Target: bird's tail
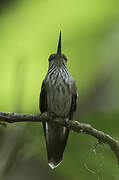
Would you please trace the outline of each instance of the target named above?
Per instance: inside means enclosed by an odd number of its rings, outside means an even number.
[[[62,127],[58,125],[53,123],[49,123],[45,122],[46,123],[43,123],[44,130],[46,142],[47,152],[48,158],[48,162],[49,166],[53,169],[59,165],[62,160],[63,154],[67,141],[69,133],[69,129],[65,127]]]

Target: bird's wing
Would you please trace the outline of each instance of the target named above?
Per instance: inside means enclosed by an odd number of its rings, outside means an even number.
[[[47,112],[47,90],[45,81],[43,81],[41,89],[40,98],[39,102],[39,106],[41,113],[46,112]]]
[[[39,102],[39,106],[41,113],[46,112],[47,112],[47,85],[45,81],[43,81],[41,89],[40,98]],[[43,122],[43,125],[45,137],[46,139],[46,122]]]
[[[76,85],[74,82],[73,87],[72,99],[71,106],[69,115],[69,119],[72,120],[73,116],[73,113],[76,111],[77,107],[77,99],[78,95]]]

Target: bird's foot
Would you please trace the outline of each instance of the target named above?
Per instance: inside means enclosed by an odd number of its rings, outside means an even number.
[[[1,122],[0,121],[0,125],[6,127],[7,127],[7,123]]]

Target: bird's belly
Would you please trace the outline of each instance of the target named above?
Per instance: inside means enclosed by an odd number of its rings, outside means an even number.
[[[54,88],[53,90],[52,88],[48,90],[47,102],[48,106],[48,111],[51,112],[55,113],[57,116],[66,117],[67,117],[70,111],[71,106],[72,96],[70,92],[66,89],[65,90],[65,91],[61,89]]]

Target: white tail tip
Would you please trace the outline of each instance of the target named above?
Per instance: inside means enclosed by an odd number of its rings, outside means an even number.
[[[58,166],[60,166],[58,165],[62,162],[59,162],[56,166],[53,162],[49,162],[48,165],[52,168],[50,169],[54,169]]]

